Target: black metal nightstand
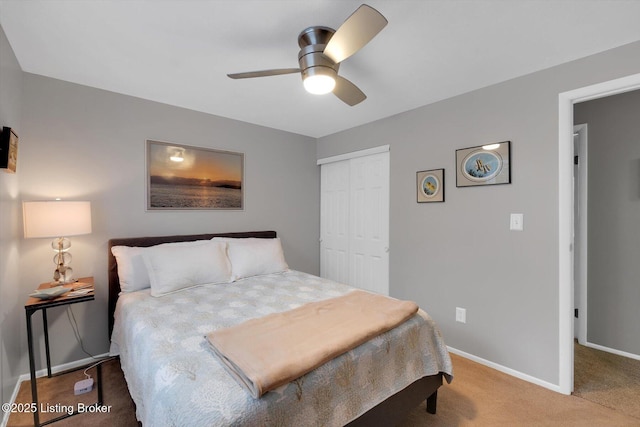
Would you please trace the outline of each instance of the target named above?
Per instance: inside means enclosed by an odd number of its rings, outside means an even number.
[[[52,378],[51,368],[47,316],[46,309],[55,307],[74,304],[87,301],[91,301],[95,299],[94,290],[94,281],[93,277],[86,277],[78,280],[78,282],[62,285],[71,289],[76,288],[81,284],[91,284],[91,286],[86,288],[92,291],[82,295],[70,295],[68,293],[56,298],[46,300],[30,297],[25,306],[27,328],[29,357],[32,397],[33,403],[35,404],[33,413],[35,426],[47,425],[71,416],[76,414],[77,412],[60,416],[42,423],[39,422],[39,408],[38,401],[34,350],[33,345],[33,336],[31,318],[36,311],[42,310],[43,325],[47,368],[47,377]],[[97,364],[97,378],[98,400],[97,405],[101,406],[103,401],[102,390],[102,374],[101,365]],[[45,289],[51,287],[51,283],[47,282],[40,285],[38,289]]]

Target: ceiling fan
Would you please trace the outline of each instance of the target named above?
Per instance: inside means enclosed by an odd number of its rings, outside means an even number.
[[[372,7],[362,4],[337,30],[322,26],[313,26],[305,29],[298,35],[298,44],[301,49],[298,55],[299,68],[287,68],[228,74],[231,79],[239,79],[270,76],[286,74],[301,73],[305,89],[310,93],[323,94],[331,92],[348,105],[353,106],[365,100],[366,96],[357,86],[345,78],[338,75],[340,63],[358,51],[377,35],[388,23],[385,17]]]

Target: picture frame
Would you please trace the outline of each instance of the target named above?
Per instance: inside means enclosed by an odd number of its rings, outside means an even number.
[[[244,210],[244,153],[184,145],[153,140],[146,140],[146,150],[147,210]]]
[[[456,150],[456,187],[469,187],[490,185],[511,184],[511,158],[510,141],[504,141],[502,142]]]
[[[18,136],[12,128],[8,127],[3,127],[0,136],[0,169],[1,169],[8,173],[16,173],[17,166],[18,144]]]
[[[419,171],[416,173],[417,195],[417,203],[422,203],[445,202],[445,169],[441,168],[442,169],[435,169],[431,170]]]

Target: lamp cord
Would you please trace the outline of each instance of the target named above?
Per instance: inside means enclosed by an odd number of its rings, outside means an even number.
[[[67,316],[70,323],[74,332],[76,339],[82,351],[96,361],[100,359],[88,352],[85,348],[81,337],[79,331],[78,325],[73,312],[71,306],[67,306]]]
[[[85,376],[89,379],[92,377],[87,373],[88,370],[101,364],[110,360],[112,360],[118,358],[118,356],[111,356],[104,358],[93,364],[88,367],[83,371]]]
[[[67,316],[70,323],[74,332],[75,337],[83,352],[93,359],[98,361],[97,362],[87,367],[83,372],[86,377],[89,379],[92,377],[86,372],[90,369],[110,360],[118,358],[118,356],[109,356],[105,358],[99,358],[89,353],[85,348],[81,337],[79,331],[78,325],[73,312],[71,306],[67,306]]]

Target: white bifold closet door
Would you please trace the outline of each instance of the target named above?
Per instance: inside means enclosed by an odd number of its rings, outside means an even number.
[[[388,295],[389,288],[389,153],[388,148],[382,153],[360,155],[354,153],[346,160],[329,161],[321,165],[321,276],[333,280],[370,291]]]

